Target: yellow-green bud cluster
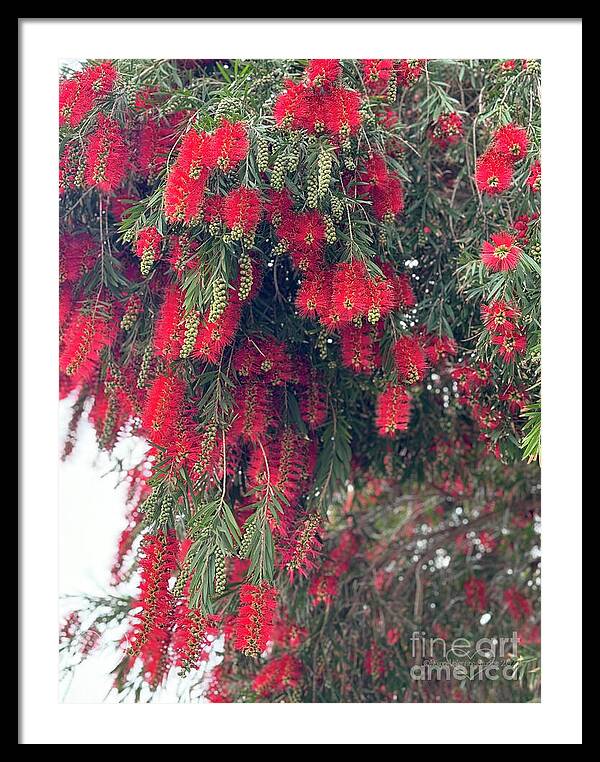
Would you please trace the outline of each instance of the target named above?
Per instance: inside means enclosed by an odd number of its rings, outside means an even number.
[[[215,570],[215,581],[214,594],[217,598],[224,594],[226,585],[226,572],[225,557],[221,549],[217,547],[214,552]]]
[[[244,235],[244,231],[242,226],[240,223],[236,223],[231,230],[231,239],[234,241],[238,241],[242,239]]]
[[[344,211],[344,204],[340,198],[336,196],[332,196],[330,200],[331,215],[334,221],[339,223],[342,219]]]
[[[288,249],[288,240],[282,239],[273,247],[272,252],[273,255],[276,256],[285,254]]]
[[[244,250],[240,253],[239,260],[239,269],[240,283],[238,293],[240,301],[245,301],[249,296],[253,283],[252,263],[249,254]]]
[[[322,328],[317,336],[316,343],[316,347],[319,354],[320,359],[326,359],[327,355],[327,340],[328,336],[326,331]]]
[[[151,270],[154,263],[154,251],[152,247],[148,247],[150,248],[145,249],[142,255],[140,262],[140,271],[143,277],[148,276]]]
[[[308,178],[307,187],[307,203],[308,207],[313,209],[317,207],[319,195],[319,183],[317,175],[312,175]]]
[[[105,447],[110,440],[113,434],[116,422],[118,402],[117,398],[112,389],[109,396],[106,414],[104,419],[102,432],[99,438],[99,443],[100,447]]]
[[[159,493],[157,489],[153,488],[149,495],[143,502],[140,507],[141,512],[145,514],[149,519],[153,519],[158,506],[159,498]]]
[[[257,150],[257,167],[260,172],[264,172],[268,169],[269,159],[269,144],[266,139],[261,137],[258,141]]]
[[[281,190],[285,187],[286,171],[286,158],[280,154],[280,155],[276,157],[271,175],[270,182],[274,190]]]
[[[123,316],[121,320],[120,326],[122,330],[127,331],[131,330],[135,323],[139,312],[139,304],[132,302],[130,302],[127,307]]]
[[[325,234],[326,242],[330,244],[335,243],[337,239],[336,229],[332,218],[329,214],[325,214],[324,217]]]
[[[294,172],[298,169],[300,158],[300,148],[298,144],[294,144],[291,148],[289,153],[287,157],[287,168],[289,172]]]
[[[367,317],[368,322],[372,324],[376,324],[379,320],[381,316],[380,309],[379,307],[374,305],[370,308],[368,312]]]
[[[241,540],[239,547],[238,553],[241,558],[246,558],[249,556],[252,543],[253,539],[256,534],[256,526],[254,522],[252,522],[246,527]]]
[[[221,225],[218,219],[214,219],[209,222],[208,229],[210,236],[218,236],[221,229]]]
[[[137,385],[139,389],[144,388],[148,375],[153,354],[153,347],[151,342],[146,347],[143,354],[137,379]]]
[[[325,147],[320,151],[318,159],[318,197],[323,198],[329,188],[332,172],[332,163],[333,159],[331,150]]]
[[[397,96],[397,79],[396,75],[393,70],[388,82],[386,90],[386,99],[389,104],[395,103]]]
[[[182,597],[190,572],[191,561],[189,555],[186,556],[181,566],[177,578],[173,587],[172,593],[175,598]]]
[[[186,316],[184,326],[184,337],[181,350],[180,351],[180,358],[187,358],[193,350],[195,345],[200,318],[200,314],[198,311],[194,311]]]
[[[168,521],[171,515],[174,503],[173,499],[171,495],[167,493],[163,498],[160,511],[157,522],[158,526],[164,526]]]
[[[215,322],[224,312],[227,306],[228,287],[226,283],[219,279],[214,282],[212,300],[209,313],[208,322]]]

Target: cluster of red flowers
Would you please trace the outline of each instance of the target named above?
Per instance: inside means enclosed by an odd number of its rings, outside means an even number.
[[[393,222],[396,216],[404,210],[404,191],[402,183],[399,177],[388,169],[385,159],[381,154],[375,153],[367,159],[358,177],[359,188],[363,196],[371,201],[374,214],[377,219],[386,222]]]
[[[123,181],[128,165],[128,153],[123,132],[117,122],[99,113],[95,130],[89,137],[86,154],[85,180],[88,186],[94,186],[105,192],[115,191]]]
[[[246,584],[242,586],[240,593],[240,607],[235,624],[235,648],[250,656],[258,656],[265,650],[270,639],[272,632],[276,598],[276,588],[263,581],[259,586]]]
[[[410,398],[405,388],[401,386],[390,384],[379,395],[377,399],[376,410],[376,424],[380,435],[387,437],[394,437],[397,432],[407,430],[410,417]]]
[[[288,692],[298,686],[302,675],[302,666],[300,661],[296,657],[291,654],[284,654],[268,661],[262,668],[252,682],[252,690],[262,697],[267,698]]]
[[[206,187],[211,172],[217,169],[227,173],[234,169],[248,155],[249,143],[246,128],[241,122],[231,122],[223,119],[213,133],[200,132],[192,128],[185,134],[176,160],[168,174],[164,197],[165,215],[170,222],[182,222],[187,225],[193,224],[201,219],[205,198]]]
[[[499,128],[494,135],[491,144],[483,155],[478,160],[475,175],[477,186],[481,193],[492,195],[503,193],[510,187],[513,177],[513,164],[526,156],[529,142],[525,128],[511,123]]]
[[[104,62],[96,66],[88,67],[72,76],[61,81],[59,87],[59,126],[77,127],[92,110],[113,88],[118,76],[116,69],[110,62]]]
[[[432,142],[442,150],[446,150],[449,147],[457,144],[463,136],[463,121],[461,115],[455,112],[441,114],[432,126],[429,133]]]
[[[332,549],[323,563],[318,572],[311,580],[308,591],[314,607],[322,603],[329,606],[338,592],[341,577],[348,571],[352,559],[358,548],[358,539],[350,529],[340,535],[337,546]]]
[[[524,214],[518,216],[513,225],[514,230],[518,239],[522,245],[527,245],[528,241],[528,231],[529,227],[535,220],[539,219],[539,213],[535,212],[530,215]]]
[[[304,82],[296,83],[291,80],[285,81],[285,91],[278,97],[273,113],[276,123],[279,127],[293,129],[304,129],[311,133],[321,133],[326,132],[334,138],[342,142],[357,131],[361,122],[360,112],[361,98],[359,92],[338,85],[341,74],[341,63],[336,60],[315,60],[310,61],[307,67]]]
[[[491,235],[491,241],[486,241],[482,244],[481,253],[481,259],[485,266],[492,272],[502,272],[515,269],[520,261],[522,251],[515,243],[515,237],[506,231]]]
[[[502,300],[498,299],[488,305],[482,305],[481,312],[483,321],[485,326],[492,336],[492,343],[497,346],[500,356],[504,362],[510,362],[525,352],[527,345],[527,338],[519,324],[520,313],[516,307]]]

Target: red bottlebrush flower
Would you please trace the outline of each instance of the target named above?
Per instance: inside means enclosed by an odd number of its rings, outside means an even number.
[[[282,551],[282,564],[287,571],[292,582],[296,573],[306,577],[314,567],[316,558],[320,552],[321,544],[320,534],[322,530],[322,523],[320,517],[316,514],[312,514],[301,521],[294,531],[289,542]]]
[[[166,164],[167,154],[171,146],[172,128],[168,125],[163,125],[153,119],[147,119],[139,129],[136,135],[137,139],[135,163],[137,172],[141,177],[148,179],[156,176]]]
[[[240,594],[240,607],[235,624],[235,648],[248,656],[258,657],[265,649],[271,636],[273,619],[276,603],[276,588],[265,581],[258,586],[246,584],[242,586]]]
[[[372,329],[367,324],[359,327],[349,324],[344,324],[340,330],[340,344],[342,361],[343,365],[351,369],[356,373],[372,373],[374,369],[380,365],[381,360],[375,344]]]
[[[233,170],[246,158],[249,148],[249,142],[246,129],[243,123],[223,120],[220,125],[210,137],[209,154],[211,158],[211,165],[216,166],[226,173]]]
[[[143,274],[147,274],[155,261],[160,258],[161,250],[162,237],[156,227],[148,227],[140,230],[136,240],[135,253],[141,260],[140,265]]]
[[[60,156],[59,165],[59,194],[62,195],[65,191],[74,189],[78,169],[79,159],[79,155],[78,148],[74,140],[65,145]]]
[[[212,641],[218,634],[218,628],[219,618],[214,615],[204,615],[199,610],[191,608],[185,595],[175,604],[173,619],[174,630],[171,642],[175,665],[179,670],[180,676],[184,676],[191,670],[199,668],[200,664],[208,659]]]
[[[128,155],[123,133],[117,122],[99,113],[96,130],[90,135],[86,153],[86,161],[85,180],[87,185],[97,187],[104,192],[110,192],[116,190],[123,180],[129,163]]]
[[[100,99],[111,91],[117,78],[117,72],[110,62],[105,62],[93,67],[89,67],[69,78],[62,81],[59,86],[59,126],[67,125],[71,127],[77,127],[89,113]]]
[[[222,212],[222,218],[228,228],[240,237],[244,234],[254,231],[260,221],[261,213],[261,204],[260,193],[256,190],[242,186],[229,192],[223,201]]]
[[[365,263],[355,260],[354,261],[340,263],[334,266],[333,275],[332,307],[342,323],[347,323],[360,316],[366,314],[367,293],[366,292],[367,272]]]
[[[457,344],[452,338],[445,336],[434,336],[426,332],[422,335],[425,343],[425,352],[429,362],[433,367],[438,366],[443,361],[456,354],[458,350]]]
[[[501,68],[505,71],[513,71],[515,68],[516,63],[515,59],[508,59],[501,62]]]
[[[502,232],[497,234],[492,235],[492,242],[487,241],[483,243],[481,251],[481,257],[482,261],[487,268],[494,272],[506,271],[515,269],[521,257],[522,250],[515,243],[516,238],[507,232]]]
[[[362,59],[361,63],[365,85],[370,92],[377,93],[383,92],[387,86],[387,84],[394,73],[394,61],[391,59]]]
[[[389,177],[389,173],[385,159],[381,154],[373,154],[367,159],[359,176],[359,184],[367,186],[365,191],[369,194],[371,186],[384,187]]]
[[[532,165],[527,181],[527,185],[530,187],[533,192],[539,192],[541,188],[541,165],[539,160],[536,160]]]
[[[379,186],[374,186],[371,192],[371,196],[373,204],[373,211],[377,219],[387,222],[392,222],[396,215],[402,212],[404,208],[404,193],[402,184],[399,178],[391,175],[383,185]]]
[[[492,343],[498,347],[498,351],[503,361],[507,363],[512,361],[519,355],[523,354],[526,350],[527,346],[527,337],[517,328],[504,331],[502,334],[492,337]]]
[[[215,321],[208,321],[209,312],[204,316],[196,336],[196,342],[192,354],[195,358],[201,358],[213,363],[217,363],[222,355],[223,349],[234,341],[239,325],[242,308],[237,293],[233,292],[229,297],[229,301],[225,310]]]
[[[229,431],[229,437],[233,440],[240,439],[252,442],[257,442],[263,439],[271,420],[271,390],[266,384],[259,382],[250,382],[245,384],[236,391],[234,399],[234,420]]]
[[[407,430],[410,418],[410,413],[411,403],[410,398],[404,387],[392,384],[389,384],[385,390],[378,395],[376,407],[376,426],[381,436],[388,437],[394,437],[398,432]]]
[[[299,405],[301,416],[303,420],[311,431],[313,431],[323,425],[327,419],[327,393],[325,388],[318,378],[314,370],[310,375],[307,385],[301,389],[299,400]]]
[[[394,355],[399,378],[409,384],[414,384],[424,379],[426,370],[428,365],[424,350],[419,341],[415,336],[404,336],[397,340],[394,346]]]
[[[432,142],[442,150],[446,150],[449,146],[456,145],[460,140],[463,135],[463,129],[462,118],[460,114],[454,112],[440,115],[429,131]]]
[[[404,87],[407,87],[415,83],[421,76],[424,70],[426,59],[401,59],[398,63],[398,84]]]
[[[331,304],[331,295],[330,290],[326,285],[328,282],[331,287],[331,282],[332,274],[327,270],[318,269],[310,272],[302,282],[298,290],[295,301],[296,305],[301,316],[305,318],[314,318],[325,316],[329,311]]]
[[[206,185],[210,171],[215,165],[216,161],[212,155],[210,147],[210,140],[205,133],[199,133],[192,128],[185,135],[182,141],[178,156],[167,177],[164,197],[165,215],[169,221],[190,224],[200,219],[204,200]]]
[[[85,233],[76,235],[64,234],[60,236],[59,247],[59,278],[61,283],[66,282],[74,283],[92,268],[99,255],[99,246],[89,234]]]
[[[166,290],[164,299],[159,312],[154,335],[154,345],[156,353],[172,360],[178,357],[183,343],[184,333],[183,303],[185,294],[175,285],[170,285]]]
[[[306,68],[306,80],[309,86],[316,88],[330,88],[336,84],[341,74],[341,65],[339,60],[335,59],[311,59]]]
[[[522,388],[517,387],[510,383],[499,396],[500,401],[506,402],[509,409],[512,414],[516,415],[520,414],[524,407],[528,404],[529,398],[525,390]]]
[[[276,658],[272,659],[264,665],[253,681],[252,686],[252,690],[260,696],[264,698],[284,693],[297,687],[300,681],[302,673],[302,664],[297,658],[290,654],[284,654]]]
[[[498,153],[505,156],[512,161],[517,161],[523,159],[527,152],[529,142],[526,129],[514,124],[507,124],[498,129],[493,138],[492,149]]]
[[[289,214],[283,221],[277,231],[278,236],[288,244],[289,255],[296,268],[302,272],[309,272],[314,270],[322,264],[323,253],[326,237],[325,226],[321,215],[316,209],[299,214]]]
[[[275,227],[279,227],[282,221],[288,217],[293,208],[294,204],[292,197],[287,189],[276,191],[271,189],[268,193],[267,201],[265,207],[266,215],[268,222],[272,223]]]
[[[521,621],[530,617],[533,612],[530,601],[513,586],[505,590],[503,597],[505,603],[514,621]]]
[[[516,321],[521,315],[518,310],[508,303],[502,300],[495,300],[489,305],[481,305],[481,315],[485,326],[492,334],[502,333],[507,330],[515,329]]]
[[[313,606],[317,606],[322,603],[329,606],[338,593],[339,583],[339,578],[338,574],[326,573],[317,576],[312,579],[308,590],[308,594],[311,600]]]
[[[70,377],[75,384],[83,383],[89,381],[97,367],[102,349],[110,344],[114,338],[117,328],[115,323],[97,315],[79,312],[70,321],[64,333],[59,361],[60,371]]]
[[[505,191],[510,187],[513,175],[512,162],[504,155],[490,149],[478,159],[475,174],[475,179],[477,186],[481,193],[486,193],[492,195],[498,194]]]
[[[157,667],[155,659],[162,650],[166,633],[170,628],[173,606],[172,596],[169,590],[169,581],[175,569],[177,539],[172,531],[166,534],[145,535],[142,541],[140,562],[141,576],[137,597],[132,608],[132,628],[125,638],[129,645],[128,654],[133,657],[141,655],[146,665],[146,660],[151,661]]]
[[[303,119],[307,112],[306,104],[307,96],[307,90],[303,84],[296,84],[292,80],[288,80],[284,83],[286,89],[278,98],[275,104],[273,115],[276,123],[279,127],[288,128],[298,128],[302,123]]]
[[[467,605],[472,609],[482,614],[486,610],[487,604],[487,592],[485,582],[482,580],[473,577],[464,582],[464,590],[465,592]]]
[[[365,656],[364,667],[366,673],[373,681],[378,682],[384,677],[386,669],[383,652],[381,650],[374,642],[370,647]]]
[[[405,273],[401,273],[393,278],[397,297],[398,306],[405,311],[413,308],[417,302],[410,280],[410,276]]]
[[[159,375],[154,381],[148,392],[142,418],[144,427],[149,434],[152,441],[161,446],[168,444],[171,440],[179,415],[185,391],[185,382],[172,376],[166,375]]]
[[[240,376],[251,378],[259,378],[273,385],[278,385],[294,380],[294,364],[286,350],[285,344],[272,337],[262,337],[256,336],[248,339],[235,353],[232,364]]]
[[[357,91],[341,88],[334,88],[327,95],[322,104],[322,119],[326,130],[334,135],[339,137],[343,140],[357,131],[361,123],[360,109],[361,97]]]

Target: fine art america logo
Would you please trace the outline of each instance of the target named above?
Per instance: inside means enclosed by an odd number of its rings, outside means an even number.
[[[511,637],[484,638],[474,641],[461,637],[450,641],[440,637],[426,637],[425,632],[413,632],[410,639],[412,656],[415,662],[411,669],[412,680],[500,680],[518,680],[518,633],[513,631]]]

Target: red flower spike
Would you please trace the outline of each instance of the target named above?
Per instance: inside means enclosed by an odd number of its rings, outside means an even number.
[[[526,156],[529,142],[526,129],[517,125],[511,123],[503,126],[497,130],[494,136],[492,146],[493,150],[514,162],[522,159]]]
[[[96,130],[90,135],[86,151],[86,159],[85,180],[88,186],[94,186],[105,192],[110,192],[116,190],[123,180],[129,163],[128,153],[122,131],[117,122],[99,113]]]
[[[381,436],[388,437],[394,437],[398,432],[407,430],[410,418],[411,403],[410,398],[404,387],[396,385],[390,384],[384,391],[380,393],[377,399],[376,410],[376,426]]]
[[[397,340],[394,346],[394,354],[399,378],[409,384],[414,384],[424,379],[426,370],[428,366],[426,356],[423,348],[417,338],[413,336],[404,336]]]
[[[522,251],[519,247],[515,245],[515,237],[506,232],[495,234],[491,236],[492,242],[487,241],[482,244],[481,255],[482,261],[487,268],[493,272],[508,271],[516,268],[520,260]]]
[[[513,175],[512,162],[504,155],[491,150],[481,156],[478,160],[475,173],[475,178],[477,186],[480,192],[494,195],[502,193],[510,187]]]
[[[242,586],[240,594],[240,607],[235,624],[235,648],[248,656],[258,657],[266,648],[272,633],[272,626],[276,602],[276,588],[265,581],[258,586],[246,584]]]

